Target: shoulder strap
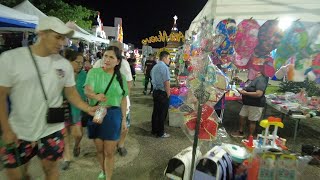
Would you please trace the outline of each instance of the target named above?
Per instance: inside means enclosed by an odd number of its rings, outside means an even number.
[[[45,92],[43,83],[40,75],[39,68],[37,64],[37,62],[36,62],[31,50],[30,46],[28,46],[28,49],[32,58],[33,62],[37,72],[38,77],[41,87],[44,97],[48,106],[49,106],[47,96]]]
[[[115,72],[114,72],[112,77],[107,87],[104,92],[104,94],[106,94],[110,87],[113,80],[115,76]],[[96,106],[100,103],[98,102],[94,105]]]

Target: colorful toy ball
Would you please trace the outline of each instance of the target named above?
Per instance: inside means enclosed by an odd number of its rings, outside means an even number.
[[[186,87],[181,87],[179,90],[180,97],[181,96],[186,96],[188,93],[188,88]]]
[[[170,88],[170,94],[173,95],[179,95],[179,93],[180,93],[178,88],[176,87],[172,87],[174,88]]]

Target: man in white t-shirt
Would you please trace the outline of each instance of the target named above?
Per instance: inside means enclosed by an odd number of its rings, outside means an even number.
[[[125,140],[129,130],[130,124],[130,100],[128,95],[127,98],[127,128],[126,130],[121,132],[121,136],[119,141],[117,150],[121,156],[126,156],[127,152],[126,148],[124,146]],[[133,77],[132,76],[130,67],[129,62],[125,59],[123,59],[121,63],[120,71],[126,78],[128,84],[129,94],[131,89]],[[119,48],[122,52],[123,54],[123,45],[121,42],[117,41],[113,41],[108,45],[111,46],[115,46]],[[104,63],[102,59],[98,59],[93,66],[93,68],[98,68],[103,67],[103,63]]]
[[[70,103],[93,116],[97,107],[91,107],[81,99],[75,87],[75,83],[72,65],[68,61],[58,54],[65,43],[65,37],[73,36],[73,30],[69,28],[60,20],[54,17],[46,17],[40,19],[36,31],[38,35],[38,42],[30,47],[23,47],[8,51],[1,54],[0,59],[0,121],[2,133],[2,138],[7,147],[1,150],[4,154],[2,159],[7,172],[8,179],[29,179],[27,172],[28,162],[33,156],[37,155],[41,160],[46,179],[59,179],[59,172],[57,160],[62,157],[64,147],[63,138],[61,131],[64,127],[64,123],[47,123],[47,113],[49,108],[60,108],[63,102],[62,91]],[[8,116],[6,100],[9,95],[11,103],[11,111]],[[44,91],[42,89],[40,79],[42,80]],[[35,59],[32,58],[31,53]]]

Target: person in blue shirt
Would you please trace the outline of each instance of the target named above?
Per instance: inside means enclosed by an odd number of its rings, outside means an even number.
[[[170,86],[170,76],[169,67],[168,67],[170,63],[170,54],[166,51],[162,51],[159,56],[160,60],[152,69],[151,72],[151,77],[154,90],[153,93],[153,100],[154,104],[152,116],[152,134],[158,136],[156,137],[166,138],[170,137],[170,135],[164,132],[164,124],[168,111],[169,106]]]

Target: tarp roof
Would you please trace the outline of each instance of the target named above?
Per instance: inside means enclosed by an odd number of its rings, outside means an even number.
[[[320,0],[280,0],[236,0],[208,0],[207,4],[204,7],[192,22],[186,34],[187,37],[195,30],[200,26],[200,22],[201,22],[205,16],[209,19],[215,18],[216,20],[220,20],[228,18],[232,18],[238,20],[248,19],[252,17],[257,20],[263,20],[287,18],[294,20],[300,19],[300,21],[305,22],[320,22]]]
[[[16,27],[31,28],[35,28],[36,24],[38,24],[38,20],[39,18],[35,16],[26,14],[0,4],[0,27]]]
[[[42,12],[31,3],[27,0],[24,1],[12,8],[14,9],[27,14],[34,15],[40,18],[42,17],[46,17],[47,15]]]

